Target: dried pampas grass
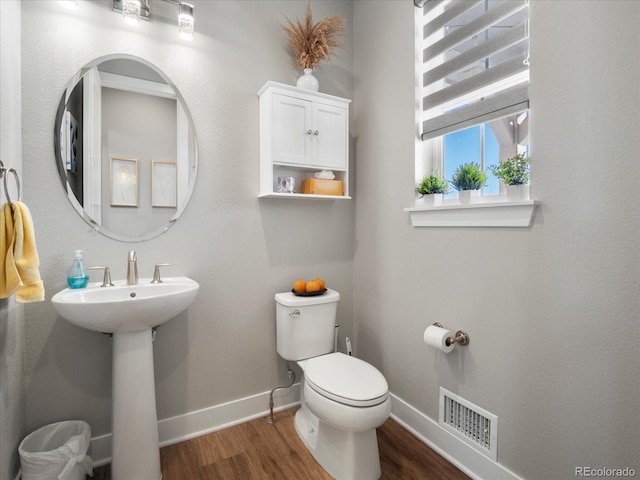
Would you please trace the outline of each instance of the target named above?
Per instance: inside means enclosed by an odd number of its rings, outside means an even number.
[[[330,16],[314,24],[312,18],[312,11],[311,2],[308,2],[306,14],[304,21],[298,19],[294,22],[285,17],[286,23],[282,27],[287,35],[289,42],[291,48],[296,57],[296,67],[302,69],[309,68],[313,69],[321,61],[329,59],[333,53],[333,49],[340,46],[339,42],[339,38],[343,32],[343,28],[344,18],[340,16]]]

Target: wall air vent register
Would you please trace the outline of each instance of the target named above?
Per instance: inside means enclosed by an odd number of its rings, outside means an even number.
[[[439,404],[439,423],[443,428],[493,460],[497,462],[497,435],[498,419],[496,415],[492,414],[464,399],[440,387]]]

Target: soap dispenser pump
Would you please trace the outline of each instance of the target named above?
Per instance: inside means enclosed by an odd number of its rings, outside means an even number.
[[[67,281],[69,288],[73,289],[84,288],[87,286],[89,279],[88,275],[86,273],[83,262],[82,250],[75,250],[74,260],[68,275]]]

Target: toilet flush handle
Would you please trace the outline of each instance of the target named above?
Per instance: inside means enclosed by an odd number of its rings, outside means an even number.
[[[296,317],[296,318],[300,316],[301,314],[299,310],[297,309],[296,309],[289,313],[290,318],[291,317]]]

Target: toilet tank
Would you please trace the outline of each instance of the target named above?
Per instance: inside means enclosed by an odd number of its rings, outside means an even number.
[[[275,294],[276,308],[277,353],[286,360],[295,361],[322,355],[333,351],[336,319],[337,302],[341,299],[339,292],[329,289],[324,294],[315,296],[297,296],[290,292]]]

